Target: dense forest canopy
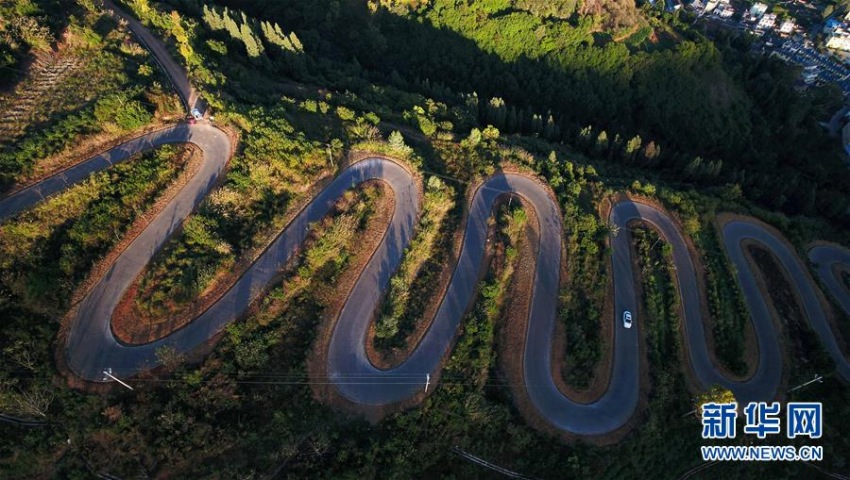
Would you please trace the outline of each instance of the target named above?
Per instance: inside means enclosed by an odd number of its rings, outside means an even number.
[[[279,24],[285,32],[293,31],[302,42],[308,67],[276,69],[300,81],[338,83],[340,88],[355,88],[352,73],[366,80],[420,91],[427,96],[460,103],[475,91],[482,123],[491,123],[504,132],[528,132],[532,113],[555,119],[561,139],[573,144],[588,125],[594,137],[605,131],[617,143],[638,135],[663,147],[656,166],[671,172],[676,179],[710,185],[740,183],[746,196],[766,206],[795,214],[843,215],[847,208],[850,182],[835,140],[829,138],[816,121],[828,118],[837,107],[839,97],[831,87],[802,91],[796,90],[797,72],[779,61],[750,54],[746,39],[721,37],[712,42],[678,22],[677,17],[655,10],[633,11],[640,24],[664,25],[673,41],[635,45],[612,39],[611,15],[582,3],[495,0],[471,2],[449,0],[364,2],[264,0],[249,3],[221,0],[214,4],[245,12],[259,21]],[[200,18],[203,9],[195,0],[169,0],[177,8]],[[495,97],[503,113],[487,117]]]

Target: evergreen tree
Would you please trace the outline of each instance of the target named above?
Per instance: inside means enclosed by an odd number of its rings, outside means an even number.
[[[253,31],[248,23],[243,23],[240,27],[240,37],[245,45],[247,54],[251,57],[257,57],[261,55],[264,49],[260,40]]]
[[[507,111],[504,100],[498,97],[495,97],[490,100],[487,118],[485,123],[492,123],[498,128],[504,128],[507,115]]]
[[[289,39],[294,49],[294,51],[299,52],[303,52],[303,46],[300,40],[296,35],[295,32],[291,32],[289,36]]]
[[[230,14],[229,10],[225,8],[222,14],[222,19],[225,29],[229,33],[230,37],[236,40],[241,40],[241,33],[238,25],[233,19]]]
[[[550,113],[545,126],[543,130],[543,137],[549,140],[555,138],[556,134],[557,125],[556,125],[553,117]]]
[[[643,147],[643,156],[645,160],[645,165],[652,166],[656,165],[661,152],[660,146],[659,148],[654,141],[650,141]]]
[[[580,130],[578,138],[581,147],[587,148],[592,145],[593,131],[592,126],[588,125]]]
[[[631,139],[627,142],[625,152],[625,156],[626,160],[630,162],[633,161],[639,150],[641,146],[642,141],[639,135],[637,135]]]
[[[532,132],[538,134],[543,134],[543,122],[542,117],[538,114],[532,114],[531,128]]]
[[[609,143],[607,132],[603,130],[598,136],[596,140],[595,149],[595,153],[599,155],[606,153],[608,149]]]
[[[702,170],[702,165],[703,161],[701,157],[697,156],[688,163],[685,168],[685,172],[690,179],[697,178],[701,174]]]
[[[213,31],[217,31],[225,29],[225,25],[224,20],[221,15],[216,12],[214,7],[210,7],[204,4],[203,9],[203,20],[206,25]]]

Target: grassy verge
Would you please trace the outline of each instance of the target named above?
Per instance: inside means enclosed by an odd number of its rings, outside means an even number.
[[[745,375],[750,367],[746,362],[746,350],[745,331],[750,318],[745,300],[738,284],[734,266],[730,263],[715,224],[717,212],[741,210],[731,199],[737,198],[734,189],[725,189],[719,198],[710,197],[691,191],[687,192],[677,191],[662,187],[657,189],[658,195],[668,208],[679,216],[683,224],[684,234],[691,238],[698,253],[702,254],[702,263],[705,269],[705,278],[715,354],[720,364],[735,375]]]
[[[106,451],[133,431],[137,440],[145,445],[148,457],[168,466],[168,470],[195,478],[220,475],[230,477],[245,471],[244,462],[253,462],[253,473],[268,471],[285,458],[294,464],[314,467],[328,449],[328,430],[341,429],[339,420],[312,401],[306,372],[305,359],[329,300],[338,295],[338,280],[349,264],[366,227],[376,208],[381,187],[368,185],[346,192],[328,216],[316,224],[293,264],[279,284],[261,302],[256,313],[246,321],[231,324],[215,352],[197,369],[176,362],[174,374],[159,387],[146,389],[142,397],[113,402],[106,428],[87,445],[92,452]],[[132,451],[115,455],[90,457],[96,466],[113,472],[137,470],[140,459]],[[224,438],[225,432],[248,427],[253,433],[241,439],[240,444],[249,448],[232,448],[233,442]],[[161,423],[149,423],[141,419],[161,411],[165,413]],[[194,426],[185,432],[176,422]],[[266,442],[270,435],[278,439],[274,443]],[[146,468],[153,470],[160,468],[147,463]],[[303,454],[301,447],[313,454]],[[198,458],[208,458],[199,464]]]
[[[556,160],[553,153],[541,168],[557,194],[563,210],[566,253],[566,277],[559,301],[559,319],[565,326],[567,350],[562,368],[567,384],[579,389],[586,389],[593,381],[596,368],[602,356],[603,341],[600,326],[608,284],[607,259],[608,251],[604,244],[609,230],[604,220],[600,220],[592,199],[598,195],[600,186],[594,168]]]
[[[646,312],[643,324],[646,334],[648,349],[648,356],[654,381],[658,381],[664,373],[680,377],[681,369],[678,360],[678,353],[681,346],[680,324],[681,320],[679,315],[680,297],[674,286],[671,270],[672,262],[672,247],[662,240],[654,230],[640,227],[633,232],[633,239],[639,260]],[[684,387],[684,383],[677,386]]]
[[[234,158],[223,185],[211,193],[200,205],[197,213],[189,217],[181,234],[169,240],[163,250],[142,274],[135,302],[136,313],[157,324],[181,313],[203,292],[229,273],[234,265],[246,252],[271,240],[283,227],[282,218],[288,207],[304,195],[303,185],[310,185],[325,164],[324,151],[300,135],[283,136],[276,132],[293,133],[291,125],[281,117],[273,118],[266,110],[258,109],[251,112],[250,132],[245,135],[242,154]]]
[[[332,214],[315,226],[299,259],[296,274],[288,279],[283,287],[273,290],[269,295],[270,301],[283,305],[288,305],[300,296],[315,294],[316,290],[327,292],[333,291],[332,287],[338,276],[348,264],[358,236],[366,227],[366,223],[375,212],[378,199],[382,194],[384,187],[380,184],[370,184],[362,188],[347,191],[337,203]],[[267,324],[272,321],[267,314],[257,316],[260,324]]]
[[[407,248],[402,263],[390,282],[390,287],[384,300],[376,326],[375,346],[380,352],[406,346],[408,337],[422,319],[425,309],[439,285],[438,279],[445,266],[452,247],[453,232],[459,220],[451,214],[455,206],[454,189],[445,185],[438,177],[430,177],[426,184],[422,213],[415,237]]]
[[[0,226],[0,241],[2,281],[25,306],[36,311],[63,309],[75,285],[84,278],[95,261],[101,257],[118,241],[129,226],[157,197],[160,191],[178,176],[184,164],[185,156],[179,154],[181,147],[167,146],[140,155],[108,170],[94,175],[88,180],[21,214],[14,220]]]
[[[500,319],[500,315],[508,288],[516,266],[517,256],[517,244],[526,225],[527,220],[525,210],[518,206],[510,207],[504,206],[499,209],[497,230],[498,234],[494,257],[486,278],[481,282],[477,301],[471,312],[463,321],[463,332],[454,348],[452,357],[446,365],[443,375],[449,384],[460,376],[474,383],[473,390],[482,390],[490,378],[490,371],[495,365],[494,339],[496,322]],[[445,387],[448,391],[470,387],[449,385]]]
[[[746,374],[748,367],[744,360],[745,352],[745,335],[746,325],[749,320],[749,312],[738,284],[734,269],[731,265],[718,239],[716,230],[711,224],[701,229],[695,240],[698,250],[704,254],[706,274],[706,280],[709,308],[713,320],[712,331],[717,359],[731,372],[738,375]]]

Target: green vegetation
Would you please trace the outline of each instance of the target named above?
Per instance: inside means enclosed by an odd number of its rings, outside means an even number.
[[[147,53],[130,40],[129,32],[117,29],[112,18],[88,7],[86,2],[15,0],[0,7],[0,51],[6,44],[16,52],[0,76],[0,87],[9,87],[10,91],[0,99],[0,192],[14,183],[36,173],[40,162],[75,145],[85,145],[89,136],[101,132],[117,135],[149,124],[154,116],[165,116],[174,114],[174,98],[161,90],[164,79],[154,72]],[[46,43],[57,42],[60,50],[54,53],[45,51],[46,46],[19,32],[24,24],[38,31]],[[9,71],[21,73],[26,66],[26,76],[6,77]]]
[[[129,226],[157,197],[164,187],[180,173],[185,157],[177,147],[166,146],[130,159],[108,171],[98,173],[82,183],[19,215],[15,221],[0,225],[0,283],[5,291],[19,302],[22,308],[59,315],[64,313],[73,290],[86,276],[94,263],[114,246]]]
[[[105,130],[110,131],[110,130],[125,131],[138,129],[151,121],[152,116],[139,101],[130,99],[132,98],[125,92],[109,95],[97,101],[94,110],[94,116],[100,124],[105,126]]]
[[[281,287],[271,291],[264,302],[269,308],[257,314],[256,319],[259,325],[270,325],[281,311],[289,309],[292,302],[304,297],[314,297],[314,302],[322,302],[316,307],[323,308],[327,299],[332,297],[333,287],[338,277],[349,263],[355,250],[359,234],[365,230],[368,220],[375,212],[382,190],[377,183],[347,191],[324,220],[313,226],[302,254],[297,258],[291,271]]]
[[[375,346],[380,350],[404,346],[408,336],[418,323],[429,320],[422,318],[425,308],[434,295],[439,284],[437,280],[445,267],[452,247],[453,232],[458,222],[457,218],[450,215],[455,206],[454,191],[437,177],[430,177],[426,183],[422,212],[416,234],[405,252],[403,261],[391,281],[382,308],[382,314],[377,318]]]
[[[14,149],[3,149],[0,153],[0,188],[7,187],[14,183],[20,175],[30,173],[38,161],[67,148],[78,135],[96,131],[96,122],[91,112],[85,111],[75,114],[71,114],[59,119],[51,126],[46,129],[20,141]]]
[[[218,237],[211,229],[211,222],[204,216],[194,216],[184,222],[181,241],[170,244],[163,254],[164,259],[153,263],[152,267],[142,277],[135,302],[137,310],[146,317],[161,319],[178,313],[179,309],[200,296],[213,280],[218,268],[229,269],[235,261],[230,245]]]
[[[682,367],[681,362],[676,361],[681,347],[681,322],[679,296],[674,286],[672,267],[672,247],[661,239],[654,230],[646,228],[637,228],[632,234],[640,264],[646,314],[642,321],[642,327],[646,333],[648,356],[655,382],[662,380],[661,375],[668,375],[678,383],[673,390],[684,393],[687,389],[681,379]]]
[[[614,12],[626,3],[580,1],[575,14],[567,3],[552,10],[524,1],[460,2],[445,0],[422,2],[358,2],[275,0],[241,4],[247,19],[255,18],[252,37],[261,38],[262,22],[280,25],[281,33],[296,32],[303,45],[303,54],[271,48],[243,59],[215,54],[199,41],[192,48],[197,57],[188,63],[213,97],[222,98],[222,76],[235,83],[226,90],[253,102],[275,87],[271,84],[258,85],[245,72],[259,68],[273,76],[284,72],[297,82],[325,85],[364,96],[379,85],[417,92],[452,106],[465,106],[476,126],[453,122],[453,133],[464,134],[471,127],[491,124],[502,132],[530,134],[579,143],[583,129],[591,125],[594,140],[604,132],[609,140],[600,150],[618,149],[635,135],[662,148],[653,163],[668,179],[715,187],[730,181],[739,183],[746,197],[772,209],[781,209],[788,213],[840,217],[850,203],[845,193],[850,185],[850,177],[837,155],[838,147],[816,122],[831,115],[840,100],[829,87],[799,92],[793,88],[798,74],[779,60],[751,54],[748,41],[721,34],[714,44],[674,16],[649,9],[650,26],[672,41],[646,49],[614,41],[600,31],[606,27],[632,23]],[[234,41],[225,31],[206,32],[200,24],[191,34],[227,44]],[[202,18],[202,6],[174,0],[169,4],[190,17]],[[230,11],[244,39],[242,12]]]
[[[555,152],[551,152],[545,161],[539,161],[537,169],[542,173],[558,196],[564,215],[564,225],[566,253],[566,277],[559,301],[559,318],[564,324],[566,335],[565,377],[568,383],[577,388],[587,388],[594,377],[594,369],[602,355],[602,340],[599,327],[604,300],[608,288],[607,261],[608,252],[604,245],[609,229],[596,211],[593,199],[598,197],[602,187],[592,166],[577,165],[568,160],[559,160]]]
[[[319,145],[309,141],[286,121],[281,108],[266,109],[255,108],[238,117],[248,131],[242,138],[244,148],[241,154],[233,158],[223,185],[212,192],[199,207],[198,212],[187,219],[181,234],[169,240],[162,252],[148,267],[142,277],[136,303],[138,311],[145,316],[162,319],[183,309],[225,272],[230,271],[238,259],[249,251],[270,241],[282,226],[283,216],[292,202],[303,195],[303,185],[311,184],[326,162]]]
[[[705,270],[705,277],[715,354],[724,368],[736,375],[746,375],[749,368],[755,368],[755,365],[748,365],[745,360],[745,332],[750,319],[745,300],[737,282],[736,271],[726,255],[718,230],[714,222],[718,212],[741,210],[740,206],[731,201],[740,199],[740,190],[734,186],[723,190],[719,197],[711,197],[691,192],[679,192],[664,188],[659,190],[658,195],[681,219],[686,234],[692,239],[697,250],[702,254],[701,261]]]
[[[714,385],[706,391],[702,392],[695,396],[694,401],[695,412],[698,416],[702,416],[702,406],[707,403],[729,403],[736,402],[733,392],[719,385]]]
[[[712,332],[716,355],[725,368],[738,375],[745,375],[750,367],[755,369],[756,365],[747,365],[744,360],[746,326],[750,320],[744,297],[736,281],[729,281],[737,278],[734,268],[729,261],[721,245],[716,228],[708,224],[696,238],[699,251],[704,253],[706,287],[708,293],[709,309],[712,320]]]
[[[538,172],[550,183],[563,210],[567,270],[558,314],[568,334],[566,377],[573,386],[586,385],[602,351],[599,324],[607,284],[605,240],[610,230],[597,211],[597,201],[626,188],[664,201],[680,218],[705,259],[717,338],[726,339],[727,367],[742,359],[735,333],[747,318],[710,220],[719,211],[751,212],[781,228],[798,247],[814,234],[843,239],[836,211],[846,206],[846,176],[837,169],[831,145],[814,124],[833,105],[828,90],[795,93],[792,73],[775,61],[749,58],[746,45],[720,37],[717,48],[673,16],[649,11],[650,35],[641,18],[633,31],[601,31],[615,20],[582,15],[599,3],[560,1],[415,2],[261,1],[245,3],[131,0],[133,10],[173,44],[211,104],[217,120],[240,133],[240,146],[224,179],[148,268],[139,304],[157,315],[172,315],[275,235],[318,177],[336,171],[349,149],[366,149],[404,158],[425,177],[446,178],[444,219],[419,226],[420,247],[412,248],[399,275],[416,293],[430,288],[459,208],[447,207],[465,194],[465,184],[509,164]],[[230,326],[212,353],[196,366],[166,350],[159,353],[169,368],[132,379],[135,392],[117,389],[96,395],[64,387],[55,363],[58,322],[73,288],[120,238],[129,223],[180,170],[163,158],[120,166],[0,226],[0,348],[8,362],[0,362],[0,412],[51,421],[43,429],[0,428],[0,476],[86,478],[100,472],[122,477],[240,478],[475,478],[489,474],[451,453],[454,446],[528,476],[543,478],[667,478],[699,465],[700,425],[691,415],[693,396],[684,383],[674,294],[666,251],[650,231],[637,238],[647,310],[641,318],[652,381],[648,408],[635,419],[640,425],[614,446],[565,443],[533,428],[515,409],[511,392],[495,368],[494,326],[501,321],[524,211],[499,211],[497,254],[437,382],[421,404],[372,424],[319,402],[306,367],[326,305],[338,300],[338,282],[377,200],[375,190],[348,194],[331,219],[321,222],[283,281],[260,301],[251,317]],[[120,69],[127,79],[27,130],[1,158],[6,180],[34,168],[47,156],[65,151],[82,137],[111,127],[97,124],[96,106],[119,115],[130,102],[123,125],[136,125],[138,106],[158,117],[169,105],[147,56],[84,0],[18,0],[0,8],[21,8],[56,36],[67,24],[76,45],[105,43],[97,49],[140,62]],[[850,450],[848,389],[834,375],[792,394],[794,400],[824,401],[826,469],[841,471]],[[798,478],[811,473],[804,464],[733,464],[713,466],[712,476]],[[422,295],[389,296],[385,307],[403,305],[398,339]],[[792,218],[757,208],[755,204],[820,218]],[[816,361],[792,372],[793,379],[810,377]],[[26,45],[12,59],[32,58]],[[0,41],[0,63],[10,57]]]
[[[516,266],[519,242],[524,240],[524,232],[527,221],[526,213],[519,204],[511,207],[505,206],[501,207],[497,215],[498,223],[496,229],[498,236],[495,248],[497,254],[488,270],[487,278],[481,282],[477,301],[471,312],[462,322],[462,332],[455,346],[451,359],[447,362],[442,375],[445,380],[444,395],[450,395],[462,392],[469,396],[466,400],[473,403],[471,410],[466,413],[480,422],[485,422],[495,411],[481,405],[483,398],[476,398],[492,379],[491,375],[495,365],[496,353],[494,349],[494,337],[497,323],[500,319],[505,300]],[[472,385],[452,385],[453,379],[459,377],[466,381],[471,381]]]

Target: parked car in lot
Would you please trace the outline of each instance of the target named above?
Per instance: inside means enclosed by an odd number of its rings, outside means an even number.
[[[632,315],[630,311],[626,310],[623,314],[623,324],[626,329],[630,329],[632,326]]]

